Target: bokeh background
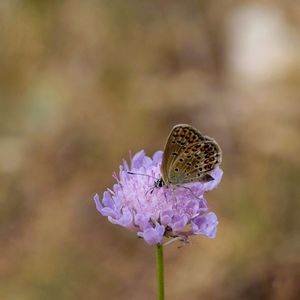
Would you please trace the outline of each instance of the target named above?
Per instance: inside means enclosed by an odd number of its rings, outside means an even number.
[[[155,250],[134,234],[109,222],[96,211],[92,198],[96,192],[101,193],[115,182],[111,176],[124,158],[129,159],[128,151],[136,152],[143,148],[149,155],[162,148],[171,127],[178,123],[190,123],[202,132],[215,138],[222,147],[224,176],[221,185],[207,195],[210,207],[219,217],[218,235],[214,241],[200,236],[192,238],[192,245],[179,248],[175,242],[165,249],[167,299],[252,299],[267,299],[278,300],[299,299],[300,265],[299,253],[300,197],[300,1],[198,1],[94,0],[34,1],[2,0],[0,4],[0,288],[1,299],[11,300],[70,299],[156,299]]]

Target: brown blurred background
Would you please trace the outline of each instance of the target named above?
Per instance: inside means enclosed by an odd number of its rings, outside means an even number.
[[[156,299],[155,249],[126,230],[110,223],[96,211],[92,198],[95,192],[101,193],[115,182],[111,176],[131,148],[133,152],[143,149],[150,155],[163,147],[169,130],[177,123],[190,123],[202,132],[215,138],[222,147],[224,176],[221,185],[207,195],[211,209],[217,213],[220,222],[216,240],[194,236],[192,245],[178,249],[176,242],[165,249],[167,299],[252,299],[300,299],[299,191],[300,167],[300,1],[148,1],[144,0],[82,1],[7,1],[0,1],[0,298],[9,300],[72,299]]]

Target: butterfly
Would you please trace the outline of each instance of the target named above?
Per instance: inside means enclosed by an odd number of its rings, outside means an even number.
[[[215,179],[209,174],[215,167],[221,163],[222,159],[222,155],[221,148],[214,139],[207,136],[202,135],[198,130],[191,126],[186,124],[178,124],[172,128],[167,140],[164,151],[161,168],[161,178],[155,182],[155,187],[172,186],[180,186],[183,184],[194,182],[208,182]]]

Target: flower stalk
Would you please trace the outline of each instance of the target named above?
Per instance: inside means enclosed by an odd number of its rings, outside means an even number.
[[[158,293],[157,299],[160,300],[164,300],[164,270],[163,251],[163,245],[159,244],[158,244],[156,246],[156,259],[157,275]]]

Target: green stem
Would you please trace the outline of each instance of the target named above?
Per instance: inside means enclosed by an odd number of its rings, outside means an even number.
[[[158,287],[158,300],[164,300],[164,271],[163,252],[163,246],[159,244],[157,244],[156,255],[156,260]]]

